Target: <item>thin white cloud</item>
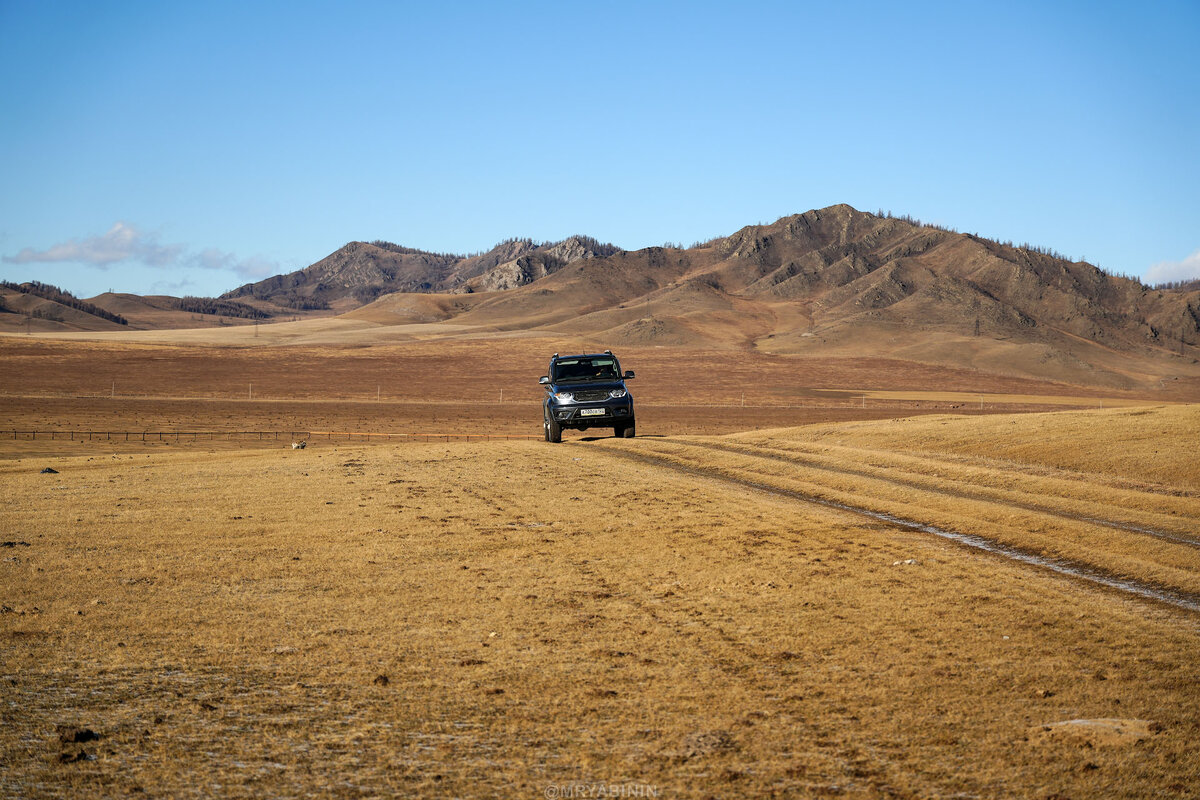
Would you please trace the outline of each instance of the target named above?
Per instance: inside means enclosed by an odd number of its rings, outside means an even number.
[[[1200,279],[1200,248],[1179,262],[1161,262],[1150,267],[1145,274],[1144,283],[1151,286],[1178,281],[1187,281]]]
[[[151,293],[180,296],[194,293],[191,291],[196,285],[190,278],[185,277],[177,282],[163,281],[157,281],[150,285]]]
[[[191,264],[202,269],[229,269],[231,264],[234,260],[233,255],[215,248],[205,248],[191,257]]]
[[[254,256],[240,260],[236,255],[214,248],[206,248],[188,258],[188,265],[204,269],[228,270],[243,278],[257,280],[275,274],[279,271],[279,263],[260,256]]]
[[[103,235],[68,240],[40,251],[27,247],[20,250],[16,255],[3,257],[5,262],[18,264],[54,262],[69,262],[85,264],[105,269],[114,263],[134,261],[155,267],[171,266],[183,250],[182,245],[160,244],[154,236],[143,234],[134,226],[119,220]]]
[[[258,256],[252,257],[238,261],[234,271],[243,277],[257,280],[281,273],[281,268],[278,262]]]
[[[243,280],[253,281],[278,273],[281,267],[278,263],[262,256],[240,258],[235,254],[209,247],[192,253],[184,244],[161,244],[156,236],[142,232],[137,226],[119,220],[105,234],[69,239],[41,251],[27,246],[15,254],[3,256],[3,262],[15,264],[54,263],[72,263],[107,271],[114,264],[140,264],[158,269],[169,269],[173,271],[208,270],[231,272]],[[154,285],[182,286],[191,283],[185,275],[179,284],[158,282]]]

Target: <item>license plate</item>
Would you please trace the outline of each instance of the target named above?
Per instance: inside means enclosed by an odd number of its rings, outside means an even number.
[[[586,408],[580,410],[580,416],[603,416],[606,410],[602,408]]]

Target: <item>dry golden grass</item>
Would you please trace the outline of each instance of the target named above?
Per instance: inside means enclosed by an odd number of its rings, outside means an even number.
[[[1006,465],[1039,466],[1076,473],[1114,476],[1141,483],[1171,485],[1200,492],[1200,461],[1194,456],[1200,421],[1199,405],[1144,406],[1136,408],[1100,409],[1077,413],[1033,414],[1018,419],[1012,417],[932,418],[898,420],[888,425],[853,423],[826,428],[809,428],[794,438],[915,453],[928,452],[982,459]]]
[[[1180,537],[1198,518],[1193,473],[1169,476],[1192,455],[1192,440],[1158,436],[1158,455],[1136,450],[1144,431],[1195,430],[1195,408],[841,424],[731,437],[346,447],[237,453],[154,452],[11,460],[0,464],[5,546],[0,564],[0,678],[6,687],[0,729],[0,793],[9,796],[542,796],[551,785],[622,783],[654,788],[659,796],[1090,797],[1196,796],[1200,775],[1193,749],[1200,727],[1197,617],[872,520],[738,485],[729,476],[898,505],[902,515],[1016,531],[1036,520],[1040,536],[1093,560],[1140,553],[1135,575],[1168,574],[1186,584],[1196,564],[1145,546],[1145,536],[1119,531],[1104,541],[1062,517],[1013,506],[1018,501],[1072,514],[1118,491],[1121,510],[1176,521]],[[91,729],[95,741],[61,744],[59,724]],[[1075,447],[1056,446],[1058,431],[1071,431]],[[1102,442],[1126,442],[1127,457]]]
[[[1200,598],[1200,472],[1192,452],[1193,433],[1200,425],[1200,405],[1151,409],[1085,412],[980,418],[924,417],[739,435],[726,442],[684,438],[640,443],[639,448],[669,464],[715,472],[733,479],[871,510],[1012,546],[1036,556],[1069,561],[1119,578],[1130,578]]]

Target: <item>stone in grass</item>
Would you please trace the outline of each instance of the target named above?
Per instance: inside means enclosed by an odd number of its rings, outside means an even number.
[[[738,744],[736,740],[728,731],[719,730],[697,732],[687,735],[683,740],[681,749],[676,753],[676,757],[680,762],[702,757],[738,750]]]
[[[77,725],[65,724],[59,724],[57,728],[58,739],[61,744],[74,744],[83,743],[96,740],[100,738],[96,732],[89,728]]]
[[[58,760],[62,763],[75,763],[94,759],[94,755],[90,753],[83,747],[84,743],[97,740],[100,738],[96,732],[89,728],[73,724],[59,724],[57,730],[59,749]]]
[[[41,474],[58,474],[58,471],[50,467],[46,467],[41,470]]]
[[[1074,719],[1035,726],[1029,729],[1027,739],[1032,742],[1041,743],[1058,741],[1091,747],[1114,747],[1135,745],[1163,731],[1165,727],[1154,720],[1100,718],[1096,719]]]
[[[74,763],[84,761],[92,760],[96,757],[80,745],[69,745],[63,747],[59,754],[58,759],[60,763]]]
[[[373,683],[374,685],[381,686],[385,687],[389,685],[390,681],[389,677],[384,674],[379,674],[374,678]]]

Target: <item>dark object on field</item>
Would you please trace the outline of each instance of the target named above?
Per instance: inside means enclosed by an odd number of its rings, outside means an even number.
[[[381,674],[375,677],[373,681],[373,685],[384,686],[389,686],[390,680],[387,675]]]
[[[65,725],[61,724],[57,726],[58,742],[60,746],[58,757],[60,763],[73,763],[90,760],[95,757],[82,746],[86,742],[98,740],[100,736],[92,729],[76,725]]]
[[[7,540],[0,543],[0,547],[8,548],[12,548],[20,546],[25,547],[31,547],[30,543],[22,540],[20,541]]]
[[[81,746],[77,745],[71,745],[64,748],[59,755],[59,761],[62,763],[72,763],[90,760],[94,757]]]
[[[98,734],[89,728],[75,725],[58,725],[57,730],[59,742],[63,744],[74,744],[97,740],[100,738]]]
[[[50,467],[46,467],[41,470],[41,474],[58,474],[58,471]]]

